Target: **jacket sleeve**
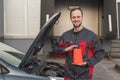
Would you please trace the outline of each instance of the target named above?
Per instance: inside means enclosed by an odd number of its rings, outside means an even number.
[[[105,52],[99,39],[95,36],[94,37],[92,41],[92,45],[93,51],[94,53],[92,57],[86,60],[88,66],[92,66],[96,64],[104,58],[105,54]]]
[[[63,34],[56,42],[53,47],[53,52],[56,53],[61,53],[61,54],[65,52],[65,47],[64,43]]]

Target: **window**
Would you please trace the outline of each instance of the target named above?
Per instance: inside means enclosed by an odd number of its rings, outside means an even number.
[[[5,38],[35,38],[38,33],[40,30],[40,1],[42,0],[4,0],[4,34]]]
[[[0,64],[0,74],[4,74],[9,73],[9,70],[4,67],[4,66]]]

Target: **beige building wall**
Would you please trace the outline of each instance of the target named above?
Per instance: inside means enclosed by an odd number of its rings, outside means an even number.
[[[97,34],[98,36],[98,7],[97,3],[92,3],[92,0],[91,2],[89,1],[85,3],[88,3],[84,5],[84,3],[80,3],[82,4],[81,7],[83,10],[84,14],[83,25],[87,28],[91,30]],[[70,10],[68,9],[68,5],[59,5],[57,6],[56,7],[56,11],[60,11],[62,13],[60,19],[59,17],[59,21],[54,25],[54,33],[53,31],[54,36],[61,36],[63,32],[64,32],[72,28],[73,27],[71,22],[70,19],[69,14]]]

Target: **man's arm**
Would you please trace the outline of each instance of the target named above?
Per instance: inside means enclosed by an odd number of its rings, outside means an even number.
[[[62,35],[56,42],[53,47],[53,52],[56,53],[64,53],[65,51],[65,47],[63,37]]]
[[[95,36],[95,38],[94,38],[92,43],[93,47],[94,53],[92,57],[86,60],[86,65],[91,66],[95,65],[96,64],[104,58],[105,54],[104,50],[101,43],[99,39]]]

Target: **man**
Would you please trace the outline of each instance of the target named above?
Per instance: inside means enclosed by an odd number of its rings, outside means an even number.
[[[54,51],[55,53],[59,53],[64,54],[66,55],[65,66],[65,78],[63,79],[70,80],[92,80],[93,66],[97,63],[104,58],[105,53],[99,40],[95,34],[91,31],[87,29],[82,25],[83,17],[83,12],[81,8],[74,8],[76,9],[72,9],[70,13],[70,18],[73,25],[73,29],[71,29],[63,33],[63,34],[59,39],[54,46],[53,52]],[[82,49],[83,61],[85,61],[81,64],[76,64],[78,65],[73,64],[73,50],[77,47]]]

